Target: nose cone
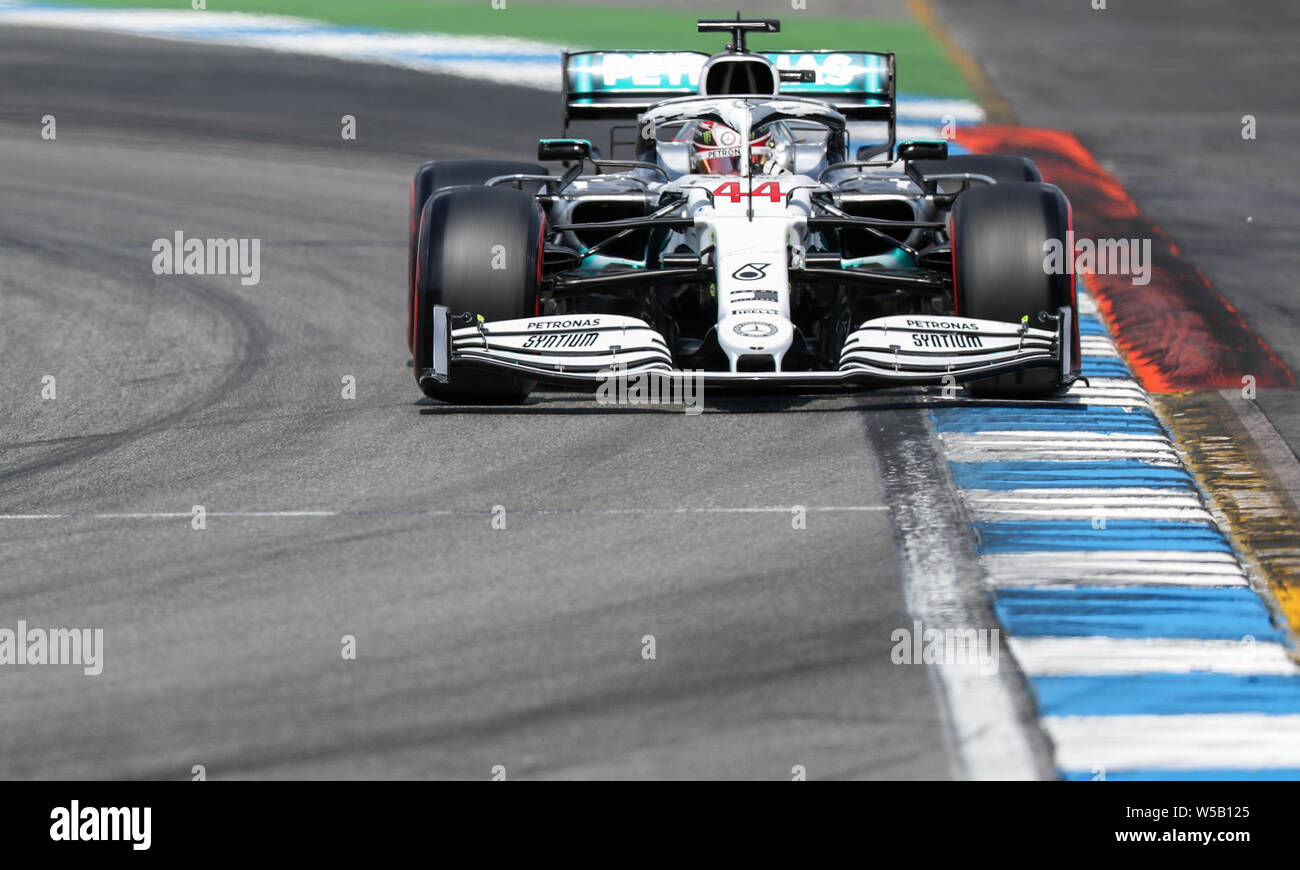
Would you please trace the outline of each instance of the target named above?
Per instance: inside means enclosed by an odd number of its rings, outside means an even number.
[[[768,313],[764,312],[746,313],[742,310],[721,320],[717,329],[718,341],[729,361],[731,369],[735,372],[739,358],[749,356],[770,357],[773,361],[773,370],[780,371],[783,357],[792,345],[794,334],[792,325],[787,319],[775,312]]]

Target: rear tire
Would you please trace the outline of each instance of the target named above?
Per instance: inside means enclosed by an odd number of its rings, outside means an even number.
[[[418,384],[422,373],[432,366],[432,306],[446,305],[453,315],[469,313],[490,321],[512,320],[536,315],[540,280],[540,251],[545,232],[545,217],[533,194],[504,187],[459,187],[442,190],[427,201],[421,215],[416,258],[413,347],[414,371]],[[526,400],[534,382],[490,372],[457,370],[453,365],[448,385],[429,380],[420,385],[427,396],[447,402],[466,404],[513,404]]]
[[[413,314],[417,248],[420,219],[424,206],[435,192],[454,186],[481,185],[495,177],[514,174],[549,174],[547,169],[541,165],[515,161],[493,160],[440,160],[423,163],[412,179],[409,218],[408,290],[408,319],[407,330],[408,348],[413,349]],[[525,182],[521,188],[531,193],[541,188],[538,182]]]
[[[1038,183],[1011,183],[972,188],[958,196],[952,211],[952,233],[955,309],[959,315],[1018,324],[1027,315],[1030,327],[1051,328],[1038,317],[1044,311],[1055,315],[1060,307],[1069,307],[1075,312],[1072,336],[1074,359],[1078,359],[1078,317],[1073,274],[1049,274],[1045,267],[1045,241],[1056,238],[1064,246],[1070,226],[1070,206],[1063,192],[1054,185]],[[1030,398],[1051,395],[1059,390],[1059,372],[1051,367],[996,376],[966,383],[967,391],[981,398]]]

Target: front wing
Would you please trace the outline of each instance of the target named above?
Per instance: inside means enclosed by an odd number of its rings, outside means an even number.
[[[685,371],[673,369],[672,356],[663,337],[640,318],[604,314],[545,316],[489,323],[468,314],[454,315],[446,306],[433,307],[432,366],[416,374],[420,382],[452,383],[458,372],[472,370],[500,372],[554,386],[594,390],[614,376],[639,375],[668,378],[698,377],[706,387],[766,390],[917,385],[944,386],[1028,369],[1054,369],[1062,388],[1079,377],[1072,336],[1074,312],[1066,306],[1048,319],[1051,329],[965,317],[936,315],[897,315],[868,320],[847,337],[837,371]]]

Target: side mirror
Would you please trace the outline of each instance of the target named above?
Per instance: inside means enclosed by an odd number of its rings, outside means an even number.
[[[591,141],[584,139],[544,139],[539,141],[538,150],[538,161],[567,161],[591,159],[593,148]]]
[[[900,143],[897,147],[897,158],[904,161],[927,160],[945,160],[948,155],[948,146],[946,141],[912,141]]]

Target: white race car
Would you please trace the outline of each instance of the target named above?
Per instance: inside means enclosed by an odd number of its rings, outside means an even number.
[[[429,397],[460,403],[523,401],[536,383],[594,389],[615,373],[701,376],[706,386],[768,390],[962,384],[977,396],[1049,396],[1079,377],[1079,340],[1073,275],[1044,268],[1047,241],[1067,239],[1070,204],[1024,157],[947,154],[946,142],[895,142],[895,56],[863,52],[747,51],[747,34],[780,30],[774,20],[700,21],[700,30],[732,33],[726,52],[711,56],[693,52],[583,52],[563,56],[565,131],[572,121],[635,120],[635,127],[613,127],[610,146],[635,145],[631,159],[603,159],[589,139],[544,139],[537,159],[565,164],[558,175],[537,164],[481,160],[432,161],[421,166],[412,184],[408,342],[418,385]]]

